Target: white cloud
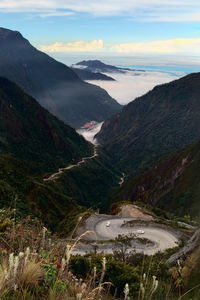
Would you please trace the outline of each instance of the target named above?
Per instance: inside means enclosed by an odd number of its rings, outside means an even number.
[[[176,38],[178,39],[165,40],[161,40],[149,42],[145,42],[139,43],[135,42],[131,43],[124,43],[116,45],[115,44],[112,48],[113,50],[122,53],[164,53],[168,54],[183,53],[200,53],[200,38],[193,39],[189,38]]]
[[[98,51],[103,49],[103,41],[101,40],[94,40],[90,42],[84,41],[79,41],[64,43],[60,42],[56,42],[50,45],[41,45],[40,48],[42,51],[49,52],[85,52]]]
[[[94,40],[89,42],[87,41],[76,41],[64,43],[58,41],[52,44],[48,45],[41,45],[40,48],[42,51],[49,52],[101,52],[106,51],[110,53],[125,53],[126,55],[151,54],[171,54],[169,55],[176,54],[174,55],[180,54],[182,55],[187,54],[194,55],[200,53],[200,38],[179,38],[175,39],[165,40],[160,40],[148,42],[140,42],[124,43],[112,45],[110,44],[106,44],[101,40]]]
[[[106,90],[109,94],[121,104],[126,104],[133,100],[137,97],[141,96],[150,90],[157,85],[169,82],[178,78],[178,76],[173,76],[169,74],[157,72],[135,72],[139,75],[134,76],[135,73],[131,71],[128,71],[124,74],[116,74],[118,73],[106,74],[116,79],[116,81],[88,81],[89,83],[97,85],[101,87]]]
[[[53,12],[40,13],[40,17],[44,18],[49,17],[53,17],[66,16],[70,16],[75,14],[73,12],[59,11],[51,11]]]
[[[89,13],[93,15],[99,16],[122,15],[127,15],[132,17],[135,19],[143,19],[151,21],[175,21],[179,22],[188,21],[199,21],[200,5],[200,1],[196,0],[124,0],[83,0],[40,0],[0,0],[0,11],[7,12],[34,12],[40,15],[51,16],[55,16],[56,13],[61,16],[62,16],[69,11],[76,13]]]

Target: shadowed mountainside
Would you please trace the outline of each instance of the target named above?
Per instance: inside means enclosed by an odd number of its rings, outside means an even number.
[[[78,160],[84,156],[92,153],[92,146],[87,142],[70,127],[60,121],[43,108],[31,97],[26,94],[17,86],[15,84],[4,78],[0,78],[0,149],[1,153],[11,153],[24,160],[28,160],[38,164],[40,173],[46,171],[53,170],[61,166],[65,166],[74,161]]]
[[[65,65],[57,61],[33,47],[19,32],[0,28],[0,75],[9,79],[14,82],[22,88],[29,94],[35,98],[40,104],[66,123],[74,127],[78,127],[91,120],[102,121],[121,110],[121,106],[114,99],[110,97],[106,91],[99,87],[83,82],[78,75]]]
[[[8,207],[17,208],[17,213],[23,215],[32,214],[40,218],[46,224],[54,230],[59,227],[59,230],[65,233],[70,231],[76,223],[77,216],[88,208],[93,207],[107,207],[110,199],[108,195],[111,188],[118,183],[118,178],[112,166],[108,162],[105,156],[91,158],[89,162],[86,160],[84,164],[76,167],[63,173],[56,182],[44,182],[43,177],[55,171],[59,168],[76,163],[86,157],[94,155],[94,147],[81,136],[75,132],[72,128],[60,121],[43,108],[31,97],[26,94],[15,84],[4,78],[0,78],[0,207]]]
[[[191,142],[198,141],[200,134],[200,73],[194,73],[172,82],[155,87],[152,91],[130,103],[120,113],[105,121],[100,132],[96,136],[99,141],[111,155],[113,162],[126,172],[134,174],[142,172],[150,167],[153,163],[164,155],[168,154]]]
[[[126,183],[122,187],[121,189],[117,191],[113,197],[114,202],[115,201],[129,200],[133,202],[141,202],[149,204],[152,206],[160,208],[171,212],[177,216],[189,215],[193,218],[200,218],[200,172],[199,174],[200,166],[200,141],[196,144],[187,146],[187,147],[171,155],[163,160],[156,163],[152,169],[138,176],[128,178]]]

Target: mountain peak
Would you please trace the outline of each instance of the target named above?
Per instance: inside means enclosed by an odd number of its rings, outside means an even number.
[[[95,64],[106,65],[104,63],[99,60],[84,60],[82,61],[77,63],[77,65],[83,65],[87,66],[91,64]]]
[[[109,153],[111,153],[113,159],[121,167],[127,171],[136,173],[143,171],[149,167],[155,159],[158,159],[190,143],[198,140],[200,135],[200,100],[199,96],[200,92],[200,73],[193,73],[172,82],[157,86],[153,90],[131,102],[118,114],[105,122],[97,136],[98,141],[104,145]]]
[[[103,68],[107,67],[112,68],[117,68],[114,66],[108,65],[99,60],[84,60],[82,61],[77,63],[76,65],[80,65],[85,66],[91,68],[100,68],[105,67]]]
[[[0,28],[0,36],[1,40],[3,37],[4,39],[12,37],[23,38],[23,37],[20,32],[16,31],[15,31],[1,27]]]
[[[40,104],[66,123],[76,128],[91,120],[101,122],[120,110],[121,106],[114,99],[110,97],[106,91],[97,86],[91,85],[82,81],[74,71],[65,65],[55,60],[46,54],[38,50],[30,44],[28,40],[23,37],[19,32],[6,29],[0,27],[0,76],[5,77],[19,85],[24,91],[34,97]]]

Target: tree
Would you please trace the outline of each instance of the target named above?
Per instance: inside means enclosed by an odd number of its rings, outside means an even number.
[[[127,258],[130,253],[133,254],[133,251],[135,254],[135,250],[132,245],[132,240],[136,238],[136,235],[132,233],[131,233],[128,235],[120,234],[115,238],[114,243],[113,253],[116,260],[119,260],[125,262],[127,261]]]

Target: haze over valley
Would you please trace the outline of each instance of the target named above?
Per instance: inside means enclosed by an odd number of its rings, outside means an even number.
[[[123,74],[114,73],[104,73],[109,76],[112,76],[116,81],[109,82],[111,81],[105,81],[101,80],[101,81],[92,80],[86,81],[99,86],[104,89],[108,92],[110,96],[117,100],[120,104],[125,105],[127,104],[136,98],[143,95],[157,85],[169,82],[174,80],[184,75],[174,75],[166,73],[154,72],[127,71]]]

